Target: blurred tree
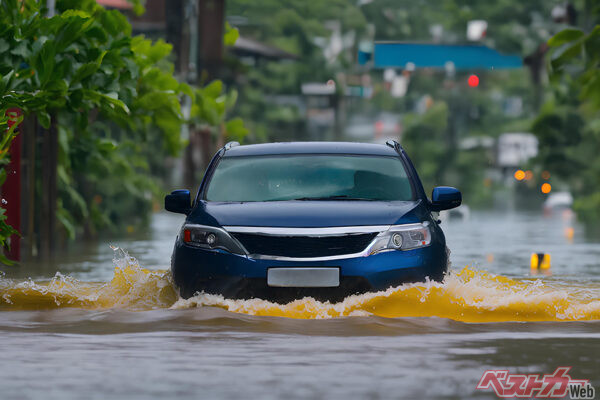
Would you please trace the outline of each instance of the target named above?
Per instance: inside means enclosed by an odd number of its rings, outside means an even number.
[[[543,72],[545,42],[566,23],[552,20],[552,10],[563,3],[556,1],[535,0],[524,2],[505,0],[486,2],[471,0],[440,0],[434,8],[427,0],[405,1],[382,0],[368,3],[361,8],[366,19],[375,26],[375,40],[401,40],[460,44],[468,42],[466,35],[468,22],[474,20],[483,20],[488,24],[485,33],[478,42],[506,53],[522,55],[528,68],[524,70],[504,71],[458,71],[452,74],[442,71],[418,70],[410,74],[409,90],[403,98],[397,99],[386,98],[385,92],[377,92],[376,99],[380,108],[385,98],[385,109],[403,111],[405,131],[402,139],[407,148],[415,148],[418,154],[428,172],[425,185],[453,184],[461,188],[469,205],[490,204],[492,184],[486,172],[493,164],[493,155],[490,149],[476,148],[467,151],[458,149],[462,139],[471,136],[485,136],[496,137],[505,132],[527,132],[543,98],[544,73]],[[426,134],[419,135],[420,130],[431,129],[414,123],[434,116],[431,109],[421,116],[413,114],[427,98],[432,98],[435,104],[446,103],[448,110],[445,115],[437,114],[437,118],[448,117],[438,128],[444,127],[434,142],[428,142]],[[469,88],[466,83],[470,73],[477,73],[481,82],[477,88]],[[518,106],[515,111],[509,109],[510,102],[516,102]],[[426,150],[418,149],[420,135]],[[429,170],[436,165],[442,166],[435,173]],[[580,1],[575,5],[581,9]]]
[[[325,56],[333,30],[338,29],[349,38],[356,37],[364,33],[367,27],[366,20],[359,7],[352,3],[344,0],[313,1],[309,2],[298,0],[267,0],[259,2],[244,0],[232,0],[227,2],[227,16],[242,16],[247,22],[238,25],[242,36],[246,36],[281,49],[296,56],[298,61],[286,61],[259,59],[253,66],[230,60],[236,75],[242,81],[238,81],[239,101],[238,105],[233,111],[233,115],[242,117],[251,131],[251,140],[257,141],[285,139],[299,139],[304,137],[304,115],[292,104],[279,104],[272,99],[275,95],[299,95],[302,82],[326,82],[331,79],[337,79],[337,72],[346,72],[355,65],[355,45],[348,51],[331,51],[329,59]]]
[[[228,141],[235,141],[242,142],[249,132],[240,117],[229,118],[229,114],[237,101],[238,92],[234,89],[227,90],[221,80],[215,80],[202,88],[195,88],[193,94],[193,104],[190,111],[190,116],[188,120],[191,130],[200,134],[191,137],[184,157],[186,164],[184,182],[185,186],[191,188],[198,186],[202,178],[201,174],[213,156],[215,146],[218,150]],[[199,148],[202,152],[202,165],[197,165],[193,158],[193,152]],[[196,143],[199,139],[204,142]]]
[[[435,102],[423,115],[415,114],[406,115],[405,123],[406,129],[403,138],[403,146],[407,151],[416,167],[423,182],[424,187],[429,191],[441,181],[446,167],[441,161],[444,157],[446,153],[446,149],[444,145],[439,145],[446,142],[445,138],[448,118],[448,105],[444,102]]]
[[[558,33],[549,40],[548,44],[552,50],[549,65],[553,97],[544,106],[532,129],[540,139],[540,153],[537,159],[545,169],[568,186],[575,197],[574,209],[579,217],[590,225],[600,220],[600,191],[597,186],[600,179],[600,161],[596,155],[600,146],[600,24],[587,32],[581,29],[568,28]],[[600,6],[596,5],[588,10],[588,21],[600,22]]]
[[[525,58],[534,55],[529,69],[510,71],[475,71],[481,78],[479,88],[467,88],[467,76],[474,71],[460,71],[449,75],[445,71],[419,70],[408,74],[409,87],[405,97],[393,98],[382,78],[382,71],[370,71],[374,92],[373,98],[353,101],[348,115],[360,113],[375,119],[382,110],[396,114],[405,131],[402,139],[408,147],[415,147],[419,160],[429,166],[444,165],[431,175],[431,184],[454,183],[464,189],[466,198],[471,203],[489,200],[489,185],[484,187],[486,169],[491,166],[491,155],[489,149],[475,149],[463,154],[457,147],[463,138],[474,135],[497,136],[508,131],[527,131],[543,96],[543,52],[539,53],[540,47],[568,21],[553,21],[552,10],[563,3],[559,1],[534,0],[525,2],[502,0],[489,3],[473,0],[439,0],[434,6],[427,0],[383,0],[353,3],[331,0],[319,2],[285,1],[266,1],[258,3],[245,0],[232,0],[227,3],[227,14],[232,17],[241,16],[239,27],[242,34],[280,47],[299,56],[297,62],[259,62],[252,66],[241,65],[240,101],[233,115],[242,115],[252,129],[252,140],[304,139],[303,116],[288,103],[274,104],[275,94],[298,95],[303,82],[322,82],[342,76],[361,74],[365,71],[356,66],[356,48],[361,41],[390,40],[454,43],[465,43],[468,22],[479,18],[487,22],[487,32],[479,42],[505,53],[516,53]],[[332,61],[327,58],[325,50],[333,35],[336,22],[340,28],[341,36],[354,34],[354,45],[344,50]],[[441,130],[435,142],[424,138],[426,151],[418,148],[421,119],[447,118],[436,122]],[[435,104],[446,104],[447,111],[424,116],[413,114],[424,99],[433,98]],[[510,114],[507,104],[511,101],[518,103],[517,110]],[[574,1],[575,9],[581,10],[583,0]]]

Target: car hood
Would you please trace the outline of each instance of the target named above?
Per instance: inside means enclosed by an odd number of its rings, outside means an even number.
[[[306,227],[324,227],[374,225],[387,225],[418,222],[422,220],[416,211],[422,201],[402,201],[390,202],[368,201],[286,201],[264,202],[229,203],[207,202],[201,201],[188,218],[188,222],[216,226]]]

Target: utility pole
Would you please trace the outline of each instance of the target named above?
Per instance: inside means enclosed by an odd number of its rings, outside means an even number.
[[[177,75],[185,76],[188,56],[188,49],[185,45],[187,40],[184,34],[185,27],[184,20],[184,3],[190,2],[187,0],[167,0],[165,3],[166,41],[172,45],[175,56],[175,70]]]
[[[198,0],[198,22],[199,44],[198,60],[197,65],[199,73],[199,83],[203,84],[220,77],[222,64],[224,43],[223,42],[225,22],[225,0]],[[210,130],[204,129],[199,132],[203,166],[206,167],[210,161],[215,149],[212,139]],[[216,146],[222,145],[224,141],[224,135],[222,127],[218,127]]]
[[[201,77],[200,82],[207,82],[220,76],[220,71],[223,55],[223,41],[225,21],[225,0],[198,0],[198,23],[200,44],[199,42],[198,66],[201,72]]]
[[[177,60],[176,67],[178,74],[190,84],[203,85],[214,79],[219,78],[223,55],[223,41],[225,21],[225,0],[170,0],[165,2],[167,22],[167,41],[174,46]],[[181,133],[183,137],[187,136],[189,143],[183,155],[183,165],[184,185],[190,189],[198,184],[196,173],[208,165],[214,151],[212,135],[209,129],[196,130],[190,126]],[[199,157],[202,161],[198,162]]]

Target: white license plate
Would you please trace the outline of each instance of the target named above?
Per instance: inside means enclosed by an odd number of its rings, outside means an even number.
[[[268,286],[279,287],[338,287],[340,273],[339,268],[302,268],[269,268],[267,272],[267,282]]]

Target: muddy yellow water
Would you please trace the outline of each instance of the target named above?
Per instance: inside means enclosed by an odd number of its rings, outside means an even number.
[[[468,322],[600,320],[600,288],[595,285],[582,288],[553,284],[546,284],[538,280],[520,281],[465,267],[460,270],[451,272],[442,283],[430,282],[407,284],[379,292],[350,296],[340,303],[321,302],[309,297],[286,304],[279,304],[259,299],[239,300],[226,299],[219,295],[201,293],[190,299],[180,299],[172,282],[169,271],[150,271],[140,266],[133,257],[118,261],[124,265],[115,267],[113,278],[107,282],[84,282],[59,274],[48,282],[0,280],[0,308],[7,310],[34,310],[67,307],[77,307],[89,309],[120,308],[130,310],[147,310],[159,308],[181,309],[208,306],[218,307],[236,313],[306,319],[372,315],[391,318],[406,317],[439,317]]]
[[[403,285],[380,292],[353,296],[335,304],[307,298],[281,305],[259,299],[235,300],[202,293],[188,299],[179,299],[168,269],[173,240],[182,221],[177,215],[157,214],[149,231],[85,247],[69,249],[52,263],[2,267],[0,274],[0,400],[131,399],[464,399],[497,398],[491,391],[475,389],[486,369],[500,369],[522,374],[550,374],[559,366],[570,366],[573,379],[589,379],[600,397],[600,239],[586,236],[575,221],[557,216],[547,218],[537,213],[473,213],[468,221],[445,221],[443,225],[451,251],[452,271],[442,283],[428,282]],[[547,252],[552,255],[551,269],[536,274],[528,265],[531,253]],[[112,252],[109,243],[130,251]],[[572,227],[574,235],[565,238],[564,231]]]

